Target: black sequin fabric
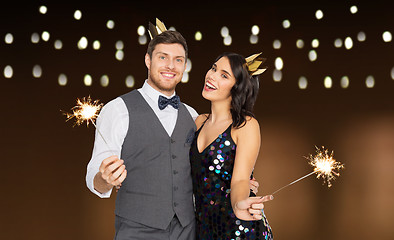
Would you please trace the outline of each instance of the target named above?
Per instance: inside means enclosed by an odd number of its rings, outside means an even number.
[[[230,198],[230,191],[231,181],[236,151],[236,145],[231,137],[231,126],[230,126],[200,153],[197,146],[197,139],[202,127],[196,133],[191,146],[190,154],[190,158],[192,170],[193,186],[195,201],[197,229],[197,239],[204,240],[224,240],[257,239],[266,240],[273,239],[272,231],[263,211],[263,219],[258,221],[246,221],[238,219],[235,215],[232,208]]]

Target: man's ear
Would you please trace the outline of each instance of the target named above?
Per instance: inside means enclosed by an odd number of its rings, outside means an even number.
[[[146,53],[145,58],[145,64],[148,69],[149,71],[150,69],[151,61],[150,57],[148,53]]]

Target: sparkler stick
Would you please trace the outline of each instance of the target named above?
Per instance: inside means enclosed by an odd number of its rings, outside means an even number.
[[[66,121],[72,120],[70,119],[75,118],[76,122],[75,120],[74,126],[83,124],[86,120],[87,127],[88,126],[90,121],[92,123],[112,154],[113,155],[115,155],[110,148],[107,142],[102,134],[97,127],[94,121],[98,116],[98,114],[103,105],[101,102],[99,105],[99,100],[92,101],[89,95],[87,98],[77,99],[77,105],[72,108],[71,107],[72,113],[64,113],[68,119]]]
[[[309,164],[314,167],[314,171],[288,184],[280,188],[270,195],[273,195],[285,188],[312,175],[316,172],[318,178],[322,177],[324,181],[328,183],[328,187],[332,186],[331,180],[333,180],[341,174],[333,170],[339,170],[345,167],[344,165],[336,161],[333,157],[333,151],[329,154],[327,149],[323,146],[321,151],[317,146],[316,149],[316,154],[314,157],[311,153],[307,159],[309,160]]]
[[[310,173],[290,183],[282,187],[271,194],[272,195],[273,195],[278,192],[287,187],[305,178],[306,178],[311,175],[315,173],[314,171]]]

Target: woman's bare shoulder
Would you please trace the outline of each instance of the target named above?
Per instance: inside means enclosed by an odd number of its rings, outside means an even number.
[[[201,114],[196,118],[195,123],[197,127],[198,130],[206,120],[208,118],[209,114]]]

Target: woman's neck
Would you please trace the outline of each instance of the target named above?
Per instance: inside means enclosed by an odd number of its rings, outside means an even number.
[[[232,121],[232,117],[230,109],[230,102],[211,102],[211,108],[210,121],[213,123],[217,123],[225,121]]]

